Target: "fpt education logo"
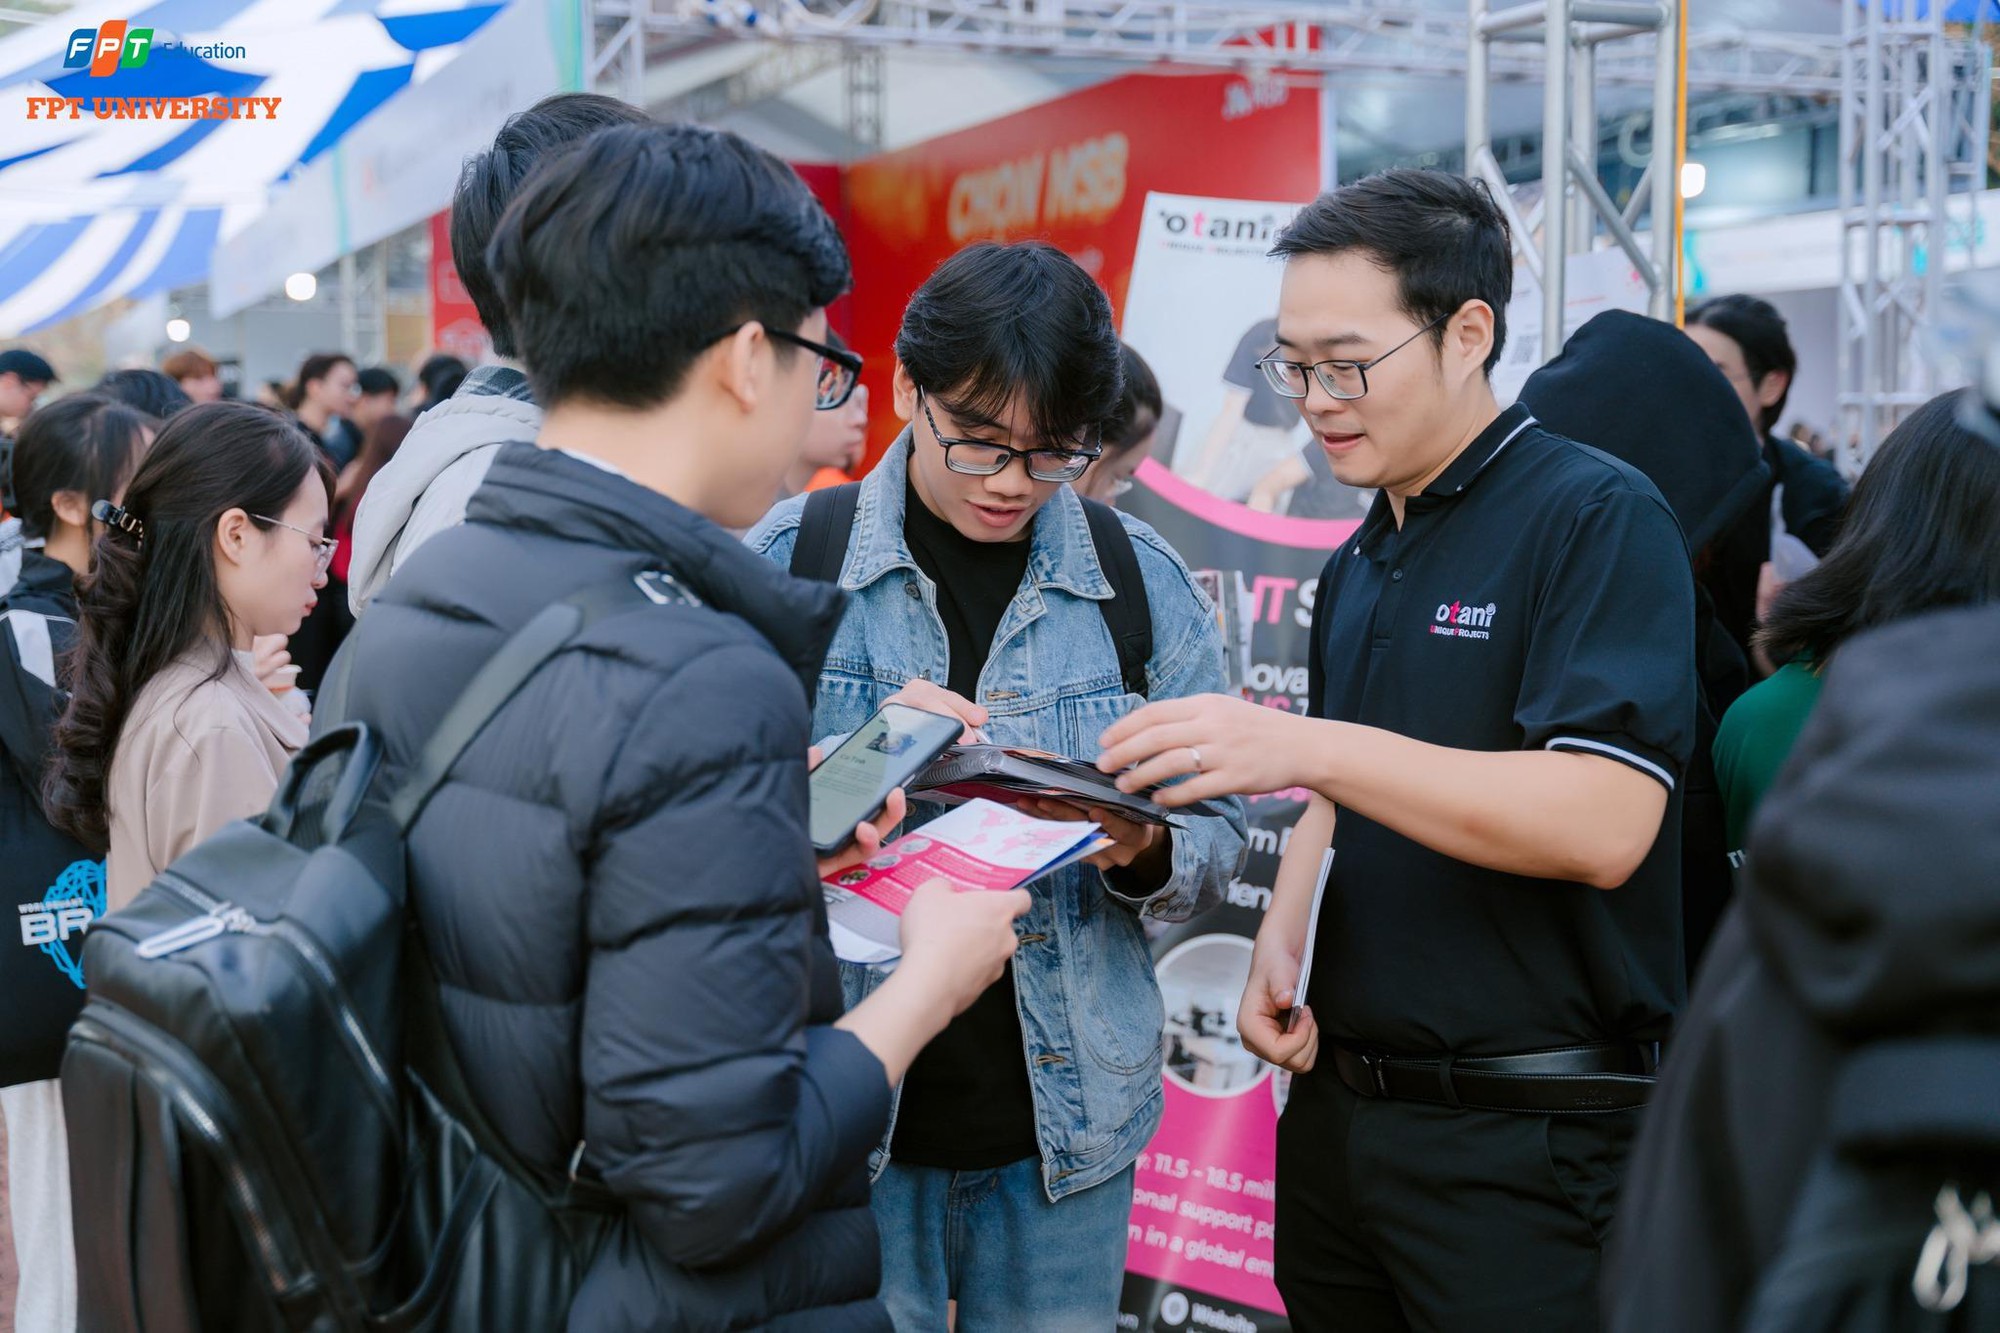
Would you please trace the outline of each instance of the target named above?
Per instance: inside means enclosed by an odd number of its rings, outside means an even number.
[[[50,84],[66,95],[25,97],[26,120],[81,120],[87,115],[102,120],[198,121],[203,120],[271,120],[276,118],[282,98],[222,95],[197,91],[203,86],[216,87],[212,77],[219,72],[205,62],[246,60],[244,46],[225,42],[187,44],[173,34],[148,27],[135,28],[122,19],[73,30],[64,52],[65,75]],[[78,95],[100,87],[105,95]],[[250,79],[251,88],[262,80]]]
[[[107,77],[120,68],[143,68],[152,54],[154,30],[150,28],[129,29],[126,20],[114,20],[95,28],[79,28],[70,35],[65,57],[65,67],[72,69],[88,67],[91,77]]]
[[[154,28],[130,28],[127,20],[108,21],[96,28],[80,28],[73,31],[67,45],[64,64],[67,69],[87,69],[90,77],[108,77],[117,71],[145,68],[156,50],[176,51],[200,59],[242,59],[247,55],[243,46],[218,42],[205,46],[186,46],[170,37],[156,44]]]

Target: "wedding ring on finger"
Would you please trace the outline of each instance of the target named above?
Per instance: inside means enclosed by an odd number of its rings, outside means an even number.
[[[1203,766],[1201,754],[1198,748],[1190,745],[1186,747],[1192,761],[1192,773],[1199,774],[1203,771]]]

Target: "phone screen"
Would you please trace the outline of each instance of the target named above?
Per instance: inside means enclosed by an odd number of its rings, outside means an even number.
[[[845,846],[859,823],[875,817],[895,788],[905,785],[963,733],[962,720],[891,702],[873,715],[812,772],[810,783],[810,836],[816,849],[826,854]]]

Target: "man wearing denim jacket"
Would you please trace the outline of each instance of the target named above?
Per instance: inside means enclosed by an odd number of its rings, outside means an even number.
[[[909,426],[863,485],[839,581],[852,600],[821,674],[813,727],[819,737],[851,732],[888,699],[955,714],[993,742],[1092,757],[1105,727],[1144,701],[1127,692],[1099,603],[1113,593],[1071,481],[1087,466],[1120,395],[1120,351],[1105,293],[1070,258],[1044,244],[977,245],[946,262],[911,300],[898,339],[893,404]],[[956,1300],[958,1333],[1102,1331],[1117,1321],[1135,1160],[1160,1123],[1162,1007],[1141,920],[1181,921],[1217,903],[1245,844],[1240,803],[1218,816],[1186,818],[1172,831],[1048,804],[1030,813],[1097,820],[1117,842],[1112,849],[1036,884],[1011,973],[931,1046],[905,1079],[876,1167],[874,1206],[884,1245],[883,1298],[900,1333],[936,1333]],[[1222,688],[1222,649],[1211,606],[1174,552],[1145,524],[1125,517],[1149,603],[1155,649],[1146,669],[1149,697],[1166,700]],[[804,497],[775,508],[748,540],[771,561],[790,562]],[[879,971],[843,965],[849,1004],[881,982]]]

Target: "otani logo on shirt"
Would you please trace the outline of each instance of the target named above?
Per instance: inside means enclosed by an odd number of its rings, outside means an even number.
[[[1497,612],[1497,604],[1489,603],[1484,606],[1474,606],[1455,601],[1448,604],[1440,604],[1435,612],[1434,623],[1428,627],[1432,634],[1447,637],[1487,640]]]

